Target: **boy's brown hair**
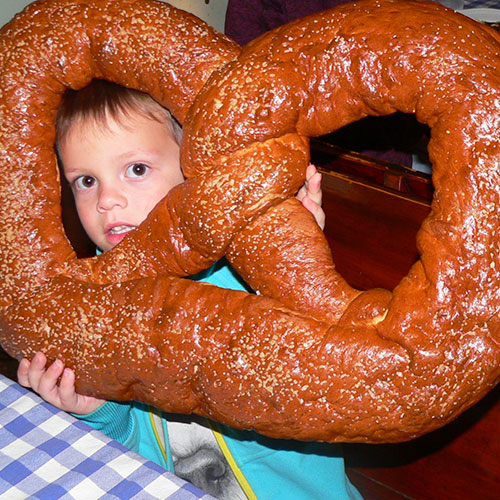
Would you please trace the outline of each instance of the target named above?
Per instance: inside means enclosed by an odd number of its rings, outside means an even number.
[[[130,89],[120,85],[104,80],[94,79],[90,84],[78,91],[67,89],[58,110],[56,121],[56,148],[60,145],[66,138],[72,126],[76,123],[89,119],[96,125],[100,127],[107,127],[107,118],[111,117],[122,125],[129,112],[134,111],[149,118],[165,124],[170,128],[175,139],[179,144],[182,136],[182,129],[167,109],[163,107],[147,94],[134,89]]]

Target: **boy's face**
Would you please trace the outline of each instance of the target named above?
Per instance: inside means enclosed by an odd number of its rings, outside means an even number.
[[[136,228],[169,190],[184,180],[179,163],[179,148],[167,124],[158,122],[131,110],[129,115],[121,117],[122,125],[109,116],[106,127],[98,127],[92,122],[84,121],[74,124],[59,149],[65,176],[71,185],[80,219],[85,230],[93,242],[103,251],[109,250],[121,241],[128,232]]]

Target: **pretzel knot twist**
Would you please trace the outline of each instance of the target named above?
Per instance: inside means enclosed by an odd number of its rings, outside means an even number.
[[[500,38],[494,31],[431,3],[366,0],[300,20],[261,37],[243,50],[193,17],[159,2],[124,0],[47,0],[32,5],[0,31],[1,178],[0,182],[1,334],[3,348],[18,358],[43,349],[51,358],[60,357],[77,371],[78,391],[110,399],[139,399],[169,411],[205,415],[238,428],[253,428],[270,436],[337,441],[396,441],[409,439],[447,423],[497,384],[499,373],[500,254],[499,250]],[[421,257],[395,290],[353,291],[336,272],[325,240],[310,216],[292,196],[302,182],[308,159],[307,137],[324,134],[368,115],[383,115],[398,111],[412,113],[431,128],[430,152],[435,190],[432,210],[416,237]],[[95,258],[78,260],[62,229],[56,159],[53,151],[55,114],[65,88],[79,88],[99,77],[146,91],[171,110],[185,128],[181,157],[187,181],[170,192],[141,226],[110,252]],[[181,278],[205,268],[225,254],[260,296],[227,290]]]

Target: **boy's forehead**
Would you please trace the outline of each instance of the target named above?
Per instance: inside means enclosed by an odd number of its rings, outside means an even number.
[[[66,135],[65,140],[71,139],[71,137],[79,136],[79,138],[113,134],[116,134],[123,130],[130,132],[134,132],[138,126],[140,126],[149,120],[164,124],[170,133],[170,128],[167,115],[158,113],[152,115],[130,107],[112,111],[108,109],[104,114],[88,114],[80,116],[74,119],[71,124]]]
[[[86,157],[91,153],[100,153],[105,158],[129,156],[138,152],[158,155],[162,148],[158,145],[165,145],[171,140],[177,144],[179,144],[172,127],[167,119],[160,120],[144,114],[139,111],[131,109],[131,110],[117,114],[108,113],[103,117],[87,116],[82,116],[72,122],[65,135],[59,139],[58,149],[64,166],[69,158],[79,164],[85,163]]]

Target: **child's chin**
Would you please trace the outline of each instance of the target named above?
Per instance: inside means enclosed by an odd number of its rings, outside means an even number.
[[[117,234],[109,233],[106,234],[106,248],[102,250],[106,251],[109,250],[115,246],[123,240],[127,235],[130,231],[126,232]]]

